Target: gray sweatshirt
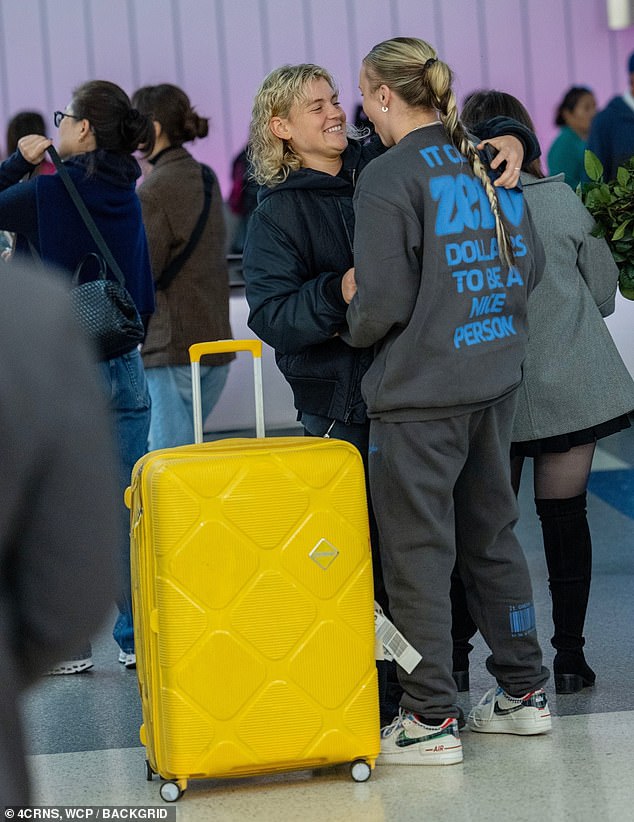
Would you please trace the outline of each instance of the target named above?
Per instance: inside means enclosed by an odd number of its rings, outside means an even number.
[[[543,251],[534,233],[521,191],[497,189],[515,253],[514,265],[506,268],[499,258],[493,217],[483,187],[439,123],[409,133],[397,145],[371,163],[361,175],[354,199],[356,218],[354,261],[358,291],[350,305],[347,316],[353,346],[376,345],[375,360],[363,379],[362,388],[369,416],[389,421],[410,421],[448,417],[479,409],[506,396],[520,384],[527,343],[527,299],[543,269]]]

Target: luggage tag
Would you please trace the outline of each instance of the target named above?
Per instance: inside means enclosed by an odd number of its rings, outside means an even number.
[[[422,658],[418,652],[404,637],[384,614],[381,607],[375,601],[374,606],[375,632],[375,647],[380,651],[381,657],[377,653],[376,658],[390,661],[395,660],[406,672],[411,674]]]

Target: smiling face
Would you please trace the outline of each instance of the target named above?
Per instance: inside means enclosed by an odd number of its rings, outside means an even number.
[[[347,146],[346,125],[346,116],[339,103],[338,96],[326,80],[320,78],[311,81],[306,85],[305,94],[293,104],[287,118],[274,117],[271,121],[270,128],[276,136],[290,143],[295,153],[301,158],[303,167],[324,171],[331,171],[340,161],[340,156]]]

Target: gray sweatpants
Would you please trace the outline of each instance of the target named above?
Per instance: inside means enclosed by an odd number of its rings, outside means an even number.
[[[536,634],[531,582],[525,558],[513,530],[519,512],[510,480],[510,440],[515,401],[514,395],[482,410],[455,417],[420,422],[390,423],[372,420],[370,432],[370,487],[379,530],[385,580],[393,621],[423,659],[410,675],[399,667],[399,678],[405,691],[401,704],[405,708],[438,720],[457,715],[455,682],[452,677],[450,578],[457,556],[470,611],[491,652],[486,667],[506,691],[517,697],[543,685],[548,678]]]

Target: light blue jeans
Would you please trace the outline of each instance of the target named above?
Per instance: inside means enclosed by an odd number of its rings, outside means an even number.
[[[113,416],[119,452],[119,485],[121,493],[121,589],[117,604],[120,612],[113,631],[113,637],[125,653],[134,653],[134,634],[131,599],[129,534],[130,530],[130,519],[129,512],[123,501],[123,493],[130,483],[132,470],[136,461],[146,453],[150,419],[150,397],[140,352],[136,349],[127,354],[98,364],[102,375]]]
[[[194,437],[192,401],[191,368],[187,365],[146,368],[146,375],[152,402],[152,411],[149,436],[149,450],[174,447],[193,443]],[[201,394],[204,420],[218,401],[227,379],[229,368],[227,364],[218,366],[201,366]]]

